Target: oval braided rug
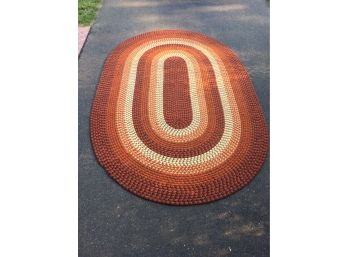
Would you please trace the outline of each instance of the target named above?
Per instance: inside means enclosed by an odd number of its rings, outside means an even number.
[[[201,204],[222,198],[241,189],[255,177],[265,158],[268,147],[268,134],[262,110],[247,72],[237,57],[230,49],[213,39],[201,34],[182,30],[165,30],[146,33],[127,40],[114,49],[105,62],[91,112],[91,139],[97,159],[112,178],[125,188],[137,195],[150,200],[167,204],[180,205]]]

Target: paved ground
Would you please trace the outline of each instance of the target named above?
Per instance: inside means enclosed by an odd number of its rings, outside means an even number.
[[[90,27],[88,26],[84,27],[79,27],[78,30],[78,52],[80,55],[80,52],[84,44],[86,39],[87,39],[88,31],[89,33]]]
[[[126,191],[108,177],[104,171],[97,163],[92,150],[89,138],[89,113],[102,65],[107,55],[115,45],[128,38],[146,31],[169,28],[180,28],[200,32],[213,37],[236,50],[249,72],[269,123],[269,9],[267,0],[199,1],[190,0],[126,1],[104,0],[98,17],[92,28],[79,60],[79,257],[156,257],[211,256],[264,257],[269,256],[269,157],[266,161],[261,171],[251,184],[239,192],[225,199],[207,205],[184,207],[176,207],[163,205],[143,200]]]

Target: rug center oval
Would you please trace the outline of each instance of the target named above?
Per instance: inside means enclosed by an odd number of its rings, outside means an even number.
[[[182,129],[190,125],[192,121],[192,110],[190,96],[189,79],[187,66],[184,59],[175,56],[173,57],[169,57],[164,63],[164,79],[163,77],[164,89],[163,96],[164,100],[164,104],[163,108],[165,120],[168,125],[176,129]]]
[[[119,45],[108,57],[102,73],[91,113],[91,131],[92,143],[99,162],[116,181],[134,193],[148,199],[169,204],[191,204],[207,202],[221,198],[238,190],[249,182],[257,173],[265,157],[267,150],[267,132],[263,114],[247,72],[235,54],[222,44],[201,34],[177,30],[168,30],[147,33],[128,40]]]

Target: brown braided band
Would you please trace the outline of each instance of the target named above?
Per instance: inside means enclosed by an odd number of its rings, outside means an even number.
[[[251,181],[257,174],[266,156],[268,147],[268,134],[262,110],[247,72],[237,57],[230,49],[213,39],[201,34],[182,30],[165,30],[146,33],[127,40],[114,49],[105,62],[91,112],[91,140],[97,159],[111,177],[128,190],[143,198],[167,204],[180,205],[201,204],[219,199],[239,190]]]

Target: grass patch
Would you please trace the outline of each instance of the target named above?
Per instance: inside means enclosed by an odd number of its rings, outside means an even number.
[[[101,0],[78,0],[78,22],[80,26],[86,26],[91,24],[95,19],[98,11],[101,5]]]

